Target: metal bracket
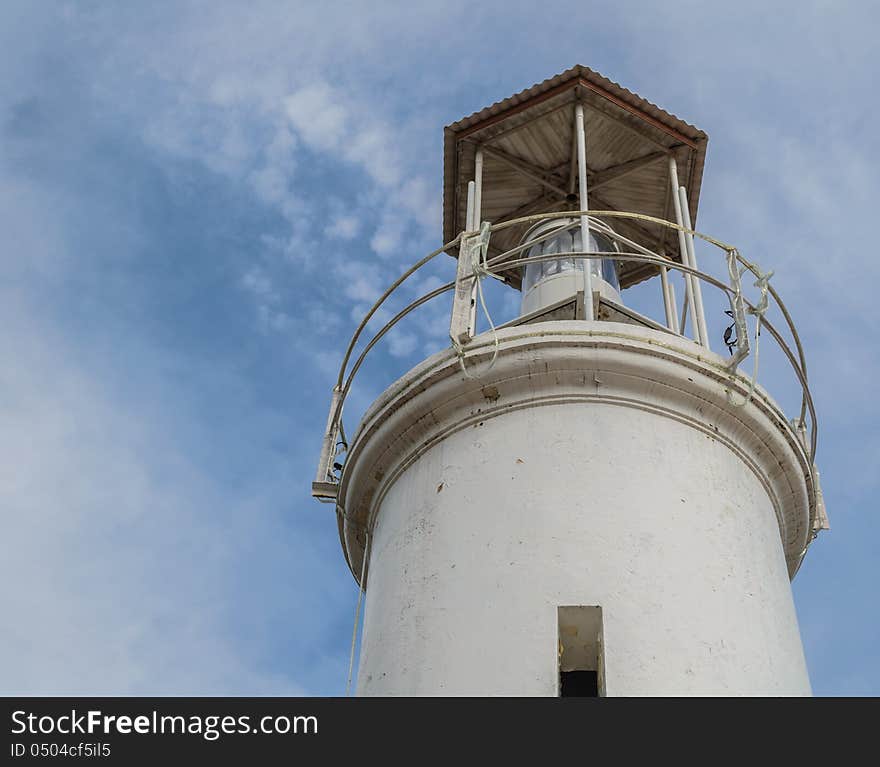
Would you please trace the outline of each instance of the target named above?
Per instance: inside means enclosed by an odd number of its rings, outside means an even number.
[[[476,284],[471,264],[471,255],[472,241],[476,238],[472,237],[462,237],[459,253],[456,276],[456,281],[450,325],[450,337],[454,343],[462,345],[467,344],[474,335],[476,316]]]
[[[312,484],[312,496],[319,499],[332,500],[337,499],[338,484],[333,474],[333,463],[336,456],[336,447],[340,431],[339,427],[341,390],[337,385],[333,390],[326,428],[315,478]]]
[[[475,334],[476,314],[477,273],[488,253],[489,242],[491,235],[491,223],[483,222],[479,234],[462,237],[458,261],[450,327],[450,337],[454,343],[462,346],[468,343]]]

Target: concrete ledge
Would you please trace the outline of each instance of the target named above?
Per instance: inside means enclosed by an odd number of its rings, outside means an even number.
[[[724,359],[683,338],[637,326],[606,322],[554,321],[498,330],[498,358],[490,368],[496,338],[486,333],[471,341],[464,358],[468,378],[452,348],[434,355],[390,386],[367,411],[351,444],[338,494],[343,513],[339,517],[340,537],[349,567],[358,579],[361,569],[366,534],[389,488],[414,461],[450,435],[517,410],[569,403],[603,403],[648,411],[688,425],[729,448],[746,464],[766,489],[775,512],[790,578],[794,576],[809,538],[815,502],[808,457],[782,411],[759,386],[748,404],[739,408],[730,402],[730,392],[740,403],[748,390],[748,379],[743,375],[731,376]]]

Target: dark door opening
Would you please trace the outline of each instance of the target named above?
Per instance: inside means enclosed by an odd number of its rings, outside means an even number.
[[[599,697],[598,682],[598,675],[597,671],[581,670],[563,671],[560,674],[560,697]]]
[[[558,606],[558,669],[559,673],[558,694],[562,697],[601,697],[605,695],[605,678],[602,611],[600,606],[582,606]]]

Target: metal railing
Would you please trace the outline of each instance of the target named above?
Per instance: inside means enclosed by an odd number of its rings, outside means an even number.
[[[407,269],[377,300],[356,328],[345,352],[334,389],[317,473],[313,487],[313,497],[335,504],[339,480],[335,473],[336,457],[349,449],[342,419],[345,402],[357,374],[371,350],[404,318],[432,299],[459,288],[464,295],[481,289],[481,279],[487,276],[503,279],[502,272],[539,262],[571,258],[588,260],[606,258],[656,266],[660,272],[665,321],[662,325],[671,333],[686,338],[679,330],[673,292],[667,278],[668,269],[682,273],[686,284],[691,283],[686,299],[690,304],[695,344],[706,338],[693,309],[697,299],[702,304],[699,283],[707,283],[724,293],[728,300],[736,332],[732,355],[726,364],[732,378],[739,378],[738,367],[751,354],[755,360],[745,400],[733,405],[744,405],[753,395],[757,379],[760,330],[766,329],[787,358],[801,388],[801,403],[798,417],[790,422],[802,443],[811,468],[813,486],[818,495],[818,481],[814,466],[818,435],[816,412],[807,379],[807,368],[803,347],[788,309],[769,281],[770,275],[742,256],[735,247],[675,223],[642,214],[603,210],[599,211],[570,211],[536,214],[491,225],[485,222],[480,231],[463,232]],[[723,251],[728,273],[727,283],[701,270],[669,259],[614,231],[603,219],[629,219],[675,229],[687,237],[700,239]],[[354,353],[370,321],[401,284],[439,255],[459,247],[459,259],[470,259],[465,269],[459,268],[455,279],[414,300],[394,315],[367,343],[352,364]],[[612,238],[621,250],[613,254],[585,251],[529,256],[521,255],[545,239],[556,236],[561,230],[580,227],[579,216],[589,216],[590,227]],[[488,258],[488,240],[494,234],[507,229],[556,218],[573,220],[541,236]],[[765,317],[772,301],[781,313],[795,346],[793,351],[780,331]],[[760,296],[754,303],[744,296],[741,277],[747,273],[753,274]],[[452,345],[461,355],[467,351],[467,339],[463,344],[453,336]],[[750,340],[748,317],[754,318],[754,349]]]

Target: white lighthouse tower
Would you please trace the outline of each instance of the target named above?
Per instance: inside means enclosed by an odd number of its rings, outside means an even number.
[[[366,595],[357,692],[362,695],[803,695],[811,693],[790,585],[816,532],[827,526],[814,464],[816,427],[801,345],[786,309],[763,273],[732,246],[694,232],[707,139],[706,134],[585,67],[576,67],[445,128],[444,250],[459,259],[448,284],[417,300],[364,346],[365,320],[354,335],[335,390],[313,495],[335,506],[344,556]],[[424,361],[390,386],[369,409],[349,442],[342,427],[343,404],[363,358],[397,320],[445,291],[454,292],[449,348]],[[779,344],[804,395],[800,413],[786,415],[741,363],[757,354],[757,341]],[[476,334],[482,280],[493,277],[522,292],[522,314],[511,323]],[[733,325],[720,350],[711,350],[702,298],[704,286],[727,296]],[[663,316],[649,317],[627,305],[627,288],[653,277],[662,300]],[[727,281],[711,277],[697,266],[695,240],[727,267]],[[777,329],[765,312],[777,304],[786,323]],[[402,275],[396,286],[437,254],[432,254]]]

